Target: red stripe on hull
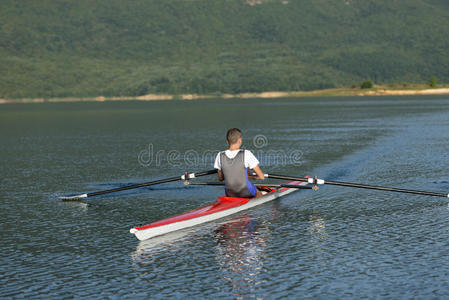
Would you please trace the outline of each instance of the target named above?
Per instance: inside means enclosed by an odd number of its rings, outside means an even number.
[[[206,205],[197,209],[171,217],[167,218],[139,227],[134,228],[137,230],[143,230],[147,229],[161,226],[174,223],[191,219],[211,214],[243,205],[250,201],[252,198],[223,197],[219,197],[214,203]],[[280,191],[288,189],[289,188],[284,188]],[[270,193],[275,191],[273,188]]]

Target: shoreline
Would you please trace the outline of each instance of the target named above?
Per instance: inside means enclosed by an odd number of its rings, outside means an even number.
[[[4,99],[0,98],[0,104],[11,103],[36,103],[59,102],[79,102],[83,101],[92,102],[117,101],[135,100],[144,101],[177,100],[217,99],[243,99],[260,98],[264,99],[285,98],[320,97],[355,96],[394,96],[417,95],[445,95],[449,94],[449,87],[418,89],[395,89],[381,87],[372,89],[348,88],[327,89],[308,91],[288,91],[290,92],[275,91],[255,93],[221,94],[213,95],[215,94],[183,94],[179,95],[163,94],[151,94],[140,96],[132,96],[110,97],[101,96],[95,97],[65,97],[41,98]]]

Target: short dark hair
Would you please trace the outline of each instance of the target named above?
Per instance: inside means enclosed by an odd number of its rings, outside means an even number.
[[[242,137],[242,133],[240,129],[236,128],[232,128],[228,130],[226,136],[226,140],[229,145],[235,144],[238,140],[238,139]]]

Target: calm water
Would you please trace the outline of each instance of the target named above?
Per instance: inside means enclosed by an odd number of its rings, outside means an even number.
[[[225,148],[224,135],[228,127],[241,127],[244,132],[244,145],[260,158],[263,171],[293,175],[315,175],[326,179],[437,191],[449,191],[449,100],[448,96],[428,98],[362,98],[189,101],[0,105],[0,194],[1,242],[0,297],[79,298],[171,298],[196,297],[238,299],[291,297],[332,299],[353,298],[397,298],[440,299],[449,298],[449,212],[447,199],[340,187],[324,186],[318,191],[300,191],[279,200],[213,223],[140,243],[128,230],[134,226],[144,224],[209,203],[224,193],[221,187],[185,187],[179,182],[107,195],[89,200],[88,204],[60,202],[57,196],[104,189],[178,175],[184,172],[212,169],[212,153]]]

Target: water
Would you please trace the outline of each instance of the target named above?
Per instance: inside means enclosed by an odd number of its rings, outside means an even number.
[[[0,298],[53,298],[176,298],[191,297],[251,299],[280,297],[338,299],[347,298],[449,298],[449,222],[448,199],[323,185],[318,192],[302,191],[273,202],[213,223],[142,242],[129,233],[129,228],[189,210],[210,202],[224,191],[219,187],[184,187],[181,182],[101,196],[84,203],[69,203],[58,200],[57,196],[105,189],[212,168],[213,152],[225,148],[224,135],[228,127],[240,127],[244,132],[244,145],[258,156],[265,172],[295,175],[317,175],[324,179],[436,191],[449,191],[449,97],[440,97],[243,100],[213,100],[195,101],[15,104],[0,106],[0,181],[1,245]],[[213,177],[199,181],[212,181]]]

